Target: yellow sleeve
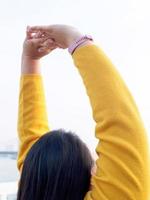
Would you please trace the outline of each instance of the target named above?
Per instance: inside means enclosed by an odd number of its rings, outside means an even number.
[[[19,102],[18,123],[19,146],[19,150],[17,162],[18,169],[21,171],[23,164],[23,163],[28,152],[32,145],[44,134],[49,131],[47,114],[46,109],[44,92],[42,78],[41,76],[36,74],[31,74],[33,75],[22,75],[20,81],[20,89]]]
[[[92,181],[92,189],[85,195],[85,200],[149,200],[150,188],[150,168],[148,142],[148,137],[137,107],[132,96],[117,70],[99,47],[95,45],[91,45],[78,48],[73,55],[74,62],[77,67],[85,85],[87,93],[89,97],[93,113],[93,117],[96,123],[95,134],[99,141],[96,150],[98,157],[96,161],[97,169],[96,174],[92,176],[91,183]]]

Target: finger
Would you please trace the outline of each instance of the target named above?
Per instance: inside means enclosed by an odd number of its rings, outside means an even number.
[[[37,50],[40,52],[44,52],[46,47],[41,47]]]
[[[54,40],[52,39],[48,39],[44,42],[43,42],[42,46],[45,46],[50,47],[54,45]]]
[[[28,30],[28,26],[27,25],[26,32],[26,39],[31,39],[32,38],[31,34]]]
[[[38,48],[39,53],[40,52],[45,52],[43,51],[47,52],[51,51],[59,47],[55,44],[52,44],[52,45],[48,47],[46,46],[42,46]]]
[[[34,38],[33,37],[32,42],[36,44],[41,45],[47,40],[50,38],[46,38],[42,37],[43,38]]]
[[[29,28],[31,27],[27,26],[26,31],[27,39],[31,39],[40,38],[41,32],[39,30],[37,33],[31,32],[30,33]]]
[[[50,48],[53,49],[55,49],[59,47],[58,45],[54,43]]]
[[[36,38],[42,38],[43,37],[48,38],[50,36],[48,34],[44,32],[39,31],[36,33],[32,32],[34,33],[32,33],[35,39]]]
[[[27,32],[29,32],[29,30],[30,26],[27,26],[26,29]]]
[[[44,38],[37,39],[35,38],[33,39],[32,37],[31,39],[27,39],[27,41],[28,41],[31,46],[32,44],[32,48],[36,48],[36,49],[40,47],[41,47],[41,46],[46,39]]]
[[[53,30],[54,30],[53,26],[31,26],[33,27],[29,27],[28,30],[29,32],[36,33],[39,31],[42,33],[42,37],[47,37],[48,36],[53,37],[54,35]]]
[[[56,46],[52,48],[51,47],[51,51],[57,48]]]
[[[42,46],[44,47],[41,47],[37,50],[42,53],[50,52],[51,50],[52,49],[45,47],[47,46]]]
[[[38,32],[33,34],[32,32],[33,35],[33,38],[41,38],[42,36],[42,34],[39,30]]]
[[[46,31],[48,30],[48,26],[30,26],[28,30],[31,32],[43,31],[41,32]]]

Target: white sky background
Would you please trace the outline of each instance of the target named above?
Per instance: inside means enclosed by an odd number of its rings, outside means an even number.
[[[0,145],[7,141],[9,141],[13,138],[17,137],[17,124],[18,100],[20,69],[20,60],[22,49],[22,45],[25,35],[25,29],[27,25],[32,25],[53,24],[58,23],[69,24],[77,27],[84,33],[90,34],[94,37],[97,44],[101,46],[120,72],[127,85],[132,93],[141,113],[146,129],[150,134],[150,94],[149,92],[150,80],[149,76],[150,72],[150,31],[149,27],[150,15],[150,7],[149,0],[128,0],[124,1],[118,0],[101,0],[97,1],[83,0],[78,0],[74,1],[68,0],[15,0],[14,1],[6,0],[0,2],[0,93]],[[57,50],[50,55],[42,60],[42,66],[47,104],[50,125],[51,129],[62,128],[75,131],[89,146],[93,150],[97,142],[94,138],[94,125],[90,105],[82,81],[78,72],[74,66],[71,57],[66,50]]]

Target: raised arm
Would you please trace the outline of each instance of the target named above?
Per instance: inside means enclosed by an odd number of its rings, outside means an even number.
[[[23,48],[22,61],[21,69],[20,88],[19,101],[18,124],[19,146],[18,160],[17,161],[18,169],[21,171],[23,164],[25,158],[29,150],[34,143],[44,134],[49,131],[45,99],[43,84],[40,69],[40,58],[49,53],[49,52],[56,47],[51,43],[51,40],[47,40],[47,38],[39,39],[33,38],[31,34],[27,32],[27,36],[25,40]]]
[[[99,157],[96,162],[97,168],[96,174],[92,178],[92,190],[88,192],[85,199],[90,200],[104,200],[108,199],[119,200],[149,200],[148,197],[150,190],[149,184],[150,178],[149,170],[150,170],[148,150],[148,139],[139,113],[137,107],[131,94],[125,83],[116,69],[109,59],[99,47],[95,45],[86,45],[75,50],[73,57],[74,62],[77,67],[82,78],[91,103],[94,119],[96,123],[96,137],[99,141],[96,150]]]

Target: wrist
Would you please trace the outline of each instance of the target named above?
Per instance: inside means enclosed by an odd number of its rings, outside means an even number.
[[[89,45],[89,44],[93,44],[93,38],[89,35],[83,35],[79,37],[73,42],[72,43],[68,48],[69,53],[72,54],[73,54],[76,49],[82,46]]]
[[[84,35],[79,32],[76,33],[75,32],[72,36],[72,38],[71,36],[69,40],[68,38],[68,47],[76,41],[77,39],[82,37]]]
[[[89,45],[93,45],[95,43],[92,41],[86,41],[82,43],[78,46],[77,47],[74,51],[75,52],[78,48]]]
[[[23,52],[22,55],[22,61],[23,59],[26,60],[30,60],[28,61],[32,60],[36,60],[39,61],[40,59],[41,58],[37,58],[29,55]]]
[[[41,73],[40,66],[40,59],[34,59],[29,56],[27,56],[23,54],[22,56],[21,69],[21,73],[24,74],[39,74]]]

